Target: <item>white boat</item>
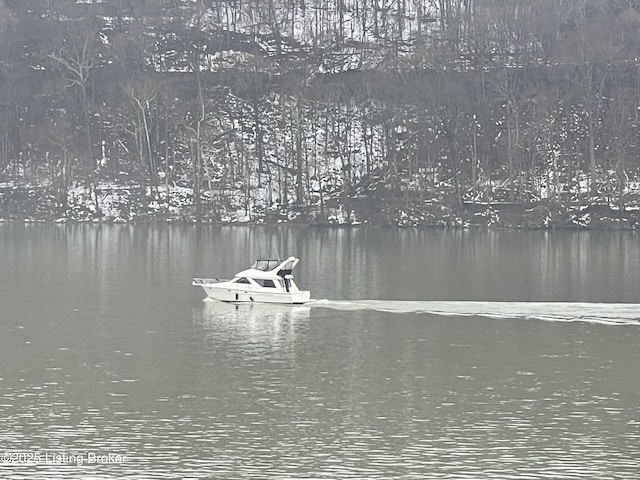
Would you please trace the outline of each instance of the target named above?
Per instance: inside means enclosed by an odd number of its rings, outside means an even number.
[[[222,301],[239,303],[250,302],[290,304],[304,304],[310,300],[310,292],[300,290],[293,280],[292,270],[300,260],[292,256],[284,260],[264,259],[258,259],[251,267],[236,274],[233,279],[228,280],[218,279],[194,278],[192,284],[203,288],[209,298]]]

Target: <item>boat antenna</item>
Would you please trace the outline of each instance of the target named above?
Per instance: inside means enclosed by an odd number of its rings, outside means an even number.
[[[278,261],[280,261],[280,258],[278,250],[276,246],[274,244],[273,247],[275,251]]]

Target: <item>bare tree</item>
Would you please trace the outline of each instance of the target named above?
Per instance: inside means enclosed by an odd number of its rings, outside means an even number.
[[[596,137],[600,126],[607,81],[611,74],[611,68],[620,61],[619,54],[623,49],[614,26],[610,23],[611,19],[597,14],[605,5],[595,0],[582,0],[576,4],[578,8],[573,17],[574,27],[565,34],[559,47],[562,63],[568,66],[567,70],[570,74],[570,81],[582,97],[587,130],[587,149],[589,162],[590,194],[594,198],[597,194],[597,168]]]
[[[99,65],[97,53],[97,32],[94,25],[90,20],[73,26],[57,46],[47,56],[57,68],[64,82],[64,88],[75,92],[79,96],[82,124],[86,140],[86,147],[83,165],[83,174],[87,188],[93,195],[96,211],[100,216],[100,208],[98,198],[96,180],[94,176],[96,166],[92,132],[93,128],[92,117],[92,106],[90,90],[91,85],[90,80],[94,71]]]
[[[154,147],[151,140],[150,124],[150,114],[157,96],[156,87],[150,81],[143,78],[137,81],[130,81],[125,87],[128,96],[134,109],[133,134],[135,141],[140,165],[146,167],[147,172],[152,191],[157,199],[157,169],[154,152]],[[144,180],[141,182],[143,191],[146,189]]]

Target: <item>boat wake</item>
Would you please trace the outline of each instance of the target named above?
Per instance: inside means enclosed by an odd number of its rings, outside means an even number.
[[[396,301],[374,300],[336,300],[320,299],[314,300],[305,305],[315,308],[323,308],[339,310],[370,310],[394,313],[421,313],[446,316],[478,316],[494,318],[505,318],[530,319],[560,322],[585,322],[612,325],[640,325],[640,304],[622,303],[535,302],[495,302],[473,301]]]

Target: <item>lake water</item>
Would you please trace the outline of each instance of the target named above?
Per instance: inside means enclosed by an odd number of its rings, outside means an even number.
[[[0,224],[0,478],[5,479],[373,479],[638,479],[640,468],[640,239],[637,233],[470,231],[245,227],[41,225]],[[256,257],[277,251],[302,257],[295,280],[310,291],[315,301],[306,306],[230,305],[203,301],[203,291],[190,285],[192,276],[230,276]]]

